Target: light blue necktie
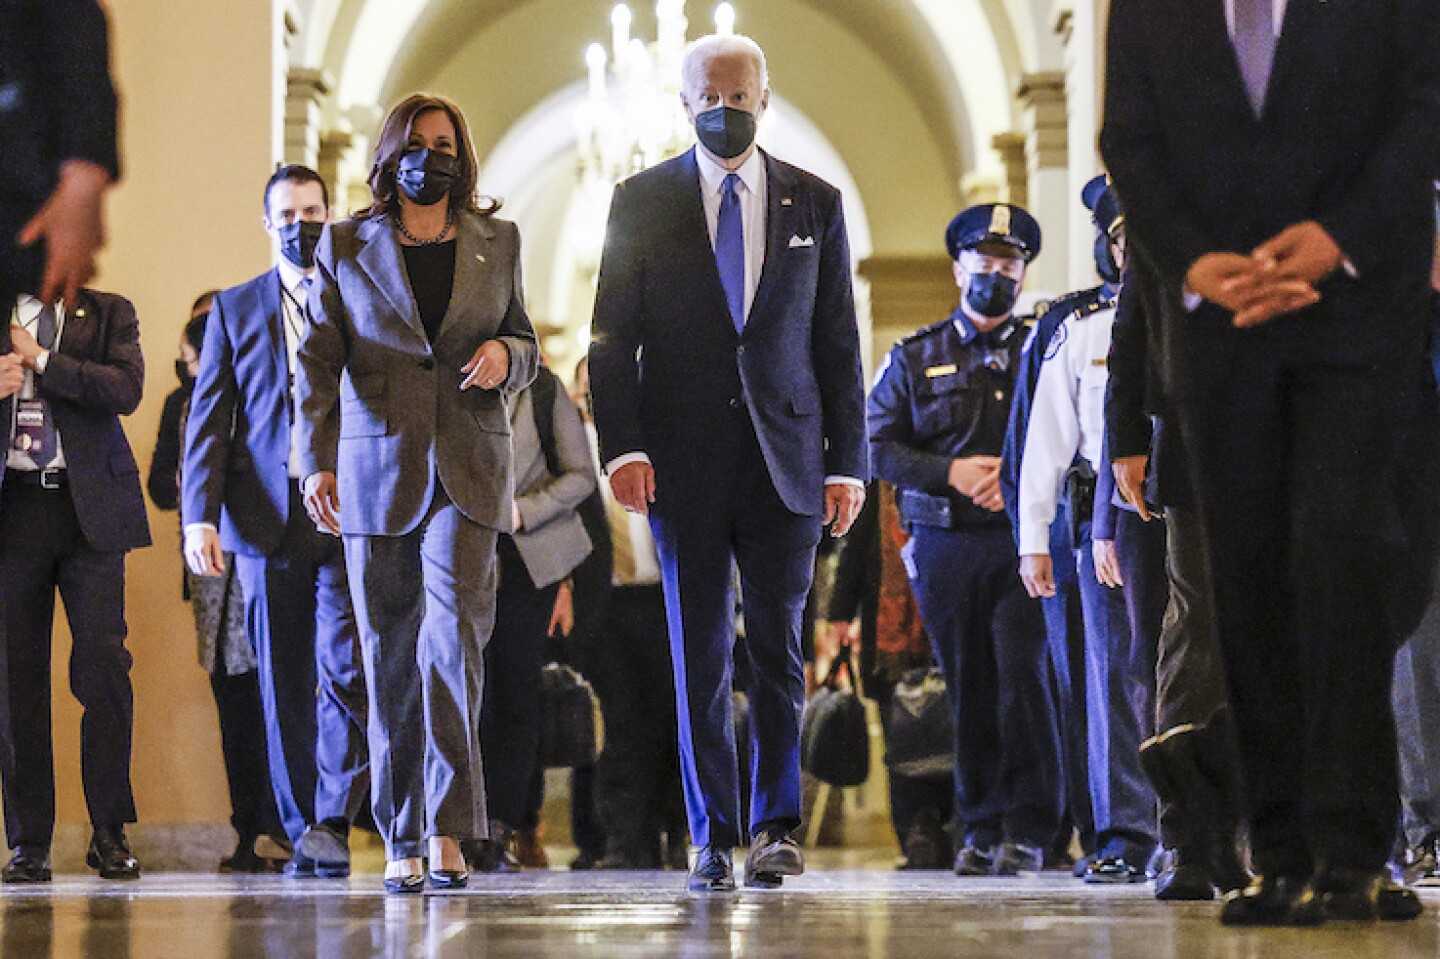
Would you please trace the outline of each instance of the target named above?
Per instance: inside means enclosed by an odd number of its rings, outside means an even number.
[[[740,179],[736,173],[730,173],[724,179],[718,216],[715,245],[715,254],[719,273],[733,323],[737,331],[743,331],[745,320],[744,311],[745,289],[745,250],[744,231],[740,201],[735,189]]]
[[[1271,75],[1277,41],[1274,19],[1274,0],[1234,0],[1234,35],[1233,42],[1250,101],[1257,116],[1262,114]]]

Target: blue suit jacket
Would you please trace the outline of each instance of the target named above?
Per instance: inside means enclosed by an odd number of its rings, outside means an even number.
[[[289,386],[281,282],[278,270],[274,269],[216,296],[207,326],[186,429],[182,474],[182,523],[207,522],[218,526],[224,550],[255,555],[268,555],[280,545],[289,516],[289,478],[290,434],[293,415]]]
[[[704,474],[708,443],[734,402],[745,402],[775,488],[788,509],[803,516],[822,513],[825,476],[869,478],[863,380],[851,282],[851,263],[839,192],[816,177],[764,154],[768,182],[766,254],[759,286],[743,333],[733,329],[705,220],[697,162],[693,150],[628,179],[615,189],[595,305],[590,373],[603,462],[630,452],[645,451],[656,467],[657,487]]]

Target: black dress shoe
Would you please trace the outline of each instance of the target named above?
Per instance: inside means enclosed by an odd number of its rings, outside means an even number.
[[[994,862],[993,875],[1007,877],[1040,873],[1044,868],[1045,855],[1042,847],[1007,841],[1001,844],[997,851]]]
[[[1098,857],[1086,867],[1083,881],[1090,884],[1119,884],[1143,882],[1147,880],[1145,864],[1134,862],[1120,855]]]
[[[123,826],[95,826],[86,857],[87,865],[98,870],[101,878],[115,880],[134,880],[140,877],[141,869],[128,844]]]
[[[1215,896],[1215,884],[1210,870],[1202,858],[1182,849],[1167,849],[1160,854],[1155,882],[1155,899],[1162,901],[1212,901]]]
[[[289,878],[312,878],[316,876],[315,861],[301,852],[297,850],[282,869],[283,875]]]
[[[993,847],[982,848],[967,841],[955,858],[953,869],[957,876],[967,877],[988,876],[993,874],[996,851]]]
[[[28,851],[22,848],[17,850],[9,862],[0,871],[0,881],[6,884],[31,884],[48,883],[53,879],[48,852]]]
[[[1311,895],[1304,908],[1318,917],[1317,922],[1326,919],[1360,921],[1386,920],[1391,921],[1413,920],[1421,915],[1423,907],[1417,894],[1412,890],[1395,884],[1385,871],[1321,866],[1311,879],[1309,890]]]
[[[231,855],[220,860],[218,869],[223,873],[256,874],[270,872],[270,862],[256,853],[253,838],[241,837]]]
[[[687,888],[693,892],[732,892],[736,889],[730,850],[714,846],[701,847],[696,856],[695,862],[688,875]]]
[[[343,829],[327,820],[309,827],[300,839],[297,849],[297,856],[302,855],[311,862],[311,874],[320,878],[344,878],[349,876],[351,871],[350,854],[347,835],[349,828]]]
[[[521,871],[521,866],[511,850],[514,830],[500,822],[494,821],[489,824],[490,837],[486,839],[462,840],[461,845],[462,852],[471,869],[478,873],[511,873]]]
[[[1308,883],[1297,877],[1256,876],[1248,886],[1227,896],[1221,908],[1220,922],[1228,926],[1314,926],[1324,922],[1324,914],[1314,907],[1314,896]]]
[[[746,859],[744,881],[746,886],[752,888],[778,888],[783,881],[783,877],[801,875],[804,871],[804,856],[799,844],[788,834],[761,832],[753,842]]]

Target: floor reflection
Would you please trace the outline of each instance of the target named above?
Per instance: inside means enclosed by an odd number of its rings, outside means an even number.
[[[1147,888],[1091,888],[1059,875],[1033,880],[962,880],[943,874],[814,872],[777,893],[743,892],[735,897],[694,898],[682,892],[677,875],[532,873],[480,880],[471,890],[420,897],[385,897],[373,875],[332,882],[297,883],[277,877],[149,876],[137,884],[117,885],[68,876],[48,887],[0,889],[0,955],[7,959],[144,959],[174,956],[237,959],[370,959],[447,959],[464,956],[682,958],[687,959],[943,957],[957,959],[1021,956],[1027,959],[1184,959],[1219,956],[1228,959],[1393,959],[1440,955],[1440,898],[1429,899],[1427,915],[1418,922],[1384,927],[1334,924],[1320,930],[1233,931],[1218,926],[1215,905],[1170,906],[1153,901]]]

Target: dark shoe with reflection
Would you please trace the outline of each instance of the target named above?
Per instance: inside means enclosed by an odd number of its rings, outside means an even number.
[[[315,861],[297,850],[285,864],[282,870],[283,875],[289,878],[312,878],[316,876]]]
[[[1424,909],[1415,891],[1395,884],[1385,870],[1370,870],[1339,867],[1320,867],[1312,878],[1309,888],[1311,895],[1305,907],[1308,912],[1318,917],[1317,922],[1326,919],[1358,921],[1407,921],[1419,917]]]
[[[730,850],[714,846],[706,846],[699,849],[687,880],[687,888],[693,892],[732,892],[736,889]]]
[[[469,874],[466,870],[431,869],[428,873],[429,883],[432,889],[441,890],[459,889],[467,887]]]
[[[1026,874],[1038,874],[1044,869],[1044,851],[1042,847],[1007,841],[1001,844],[995,857],[993,875],[1011,877]]]
[[[1167,849],[1162,852],[1157,862],[1158,869],[1155,880],[1155,899],[1162,901],[1212,901],[1215,896],[1215,884],[1210,870],[1203,859],[1183,849]]]
[[[228,857],[220,859],[219,872],[237,874],[259,874],[271,872],[271,863],[256,853],[254,837],[240,836],[235,849]]]
[[[1312,926],[1321,924],[1325,918],[1323,913],[1317,908],[1309,884],[1297,877],[1256,876],[1248,886],[1227,896],[1221,908],[1220,922],[1228,926]]]
[[[98,870],[101,878],[113,880],[134,880],[140,878],[141,868],[131,851],[122,825],[109,826],[95,826],[86,857],[87,865]]]
[[[748,888],[779,888],[785,876],[798,876],[804,873],[804,855],[799,845],[789,834],[761,832],[753,841],[746,859],[744,882]]]
[[[1147,880],[1145,863],[1132,862],[1124,856],[1113,855],[1098,858],[1087,866],[1083,881],[1090,884],[1122,884],[1143,882]]]
[[[1440,885],[1440,836],[1432,834],[1419,844],[1407,850],[1405,857],[1398,865],[1399,878],[1405,885],[1425,887]]]
[[[48,883],[52,881],[52,871],[48,851],[28,850],[22,848],[18,849],[8,863],[0,871],[0,881],[6,884],[33,884]]]
[[[491,837],[485,839],[461,841],[462,852],[472,871],[479,873],[509,873],[518,872],[521,867],[511,850],[514,831],[503,823],[496,821],[492,821],[489,828]]]
[[[993,874],[996,853],[996,849],[992,847],[981,848],[971,843],[967,842],[957,855],[954,864],[954,871],[957,876],[967,877],[988,876]]]
[[[424,871],[416,874],[411,874],[384,878],[383,885],[385,892],[393,894],[419,894],[423,892],[425,887],[426,877]]]
[[[347,834],[349,825],[326,820],[309,827],[299,841],[296,857],[302,855],[311,862],[311,874],[321,878],[344,878],[350,876],[351,866]]]

